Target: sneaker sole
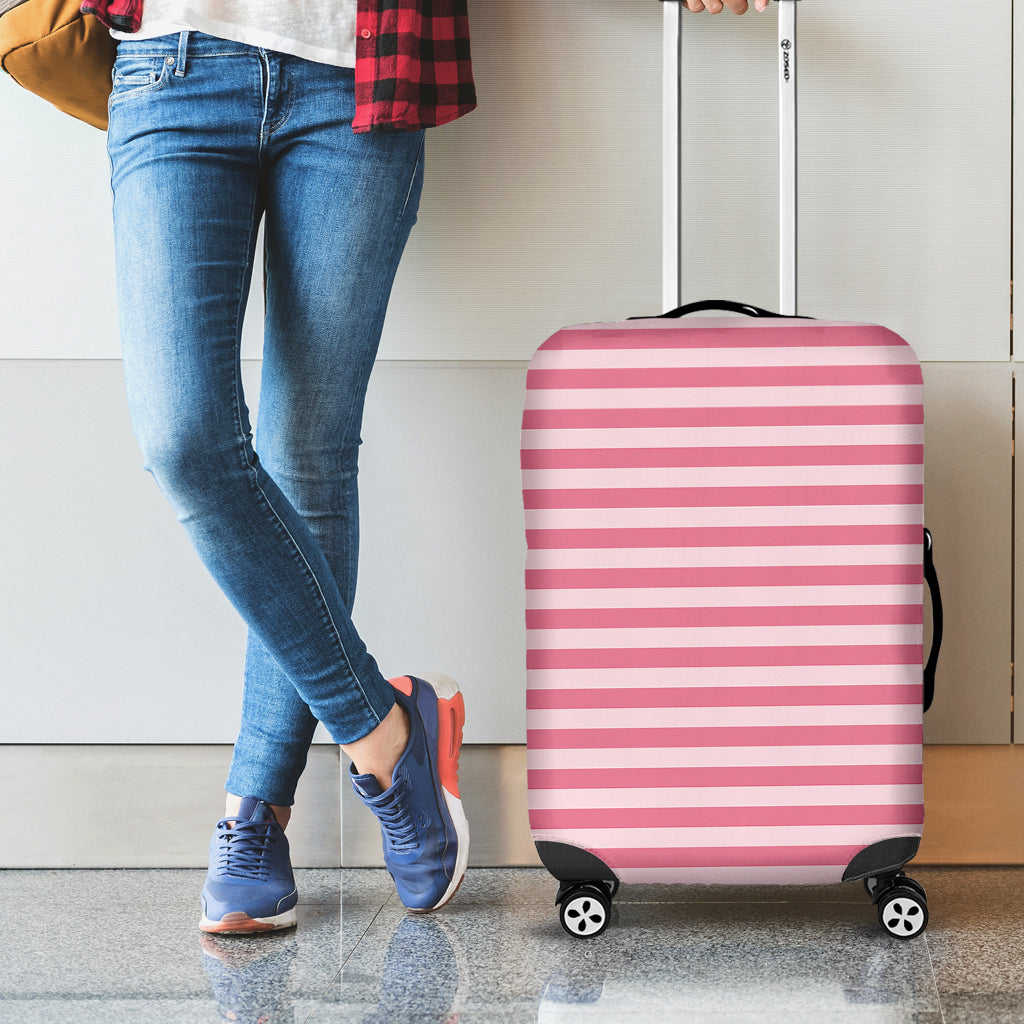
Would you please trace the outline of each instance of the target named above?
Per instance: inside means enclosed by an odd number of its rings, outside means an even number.
[[[415,913],[428,913],[443,906],[451,900],[462,883],[468,866],[469,840],[469,829],[458,787],[458,764],[465,718],[464,701],[458,686],[452,678],[442,674],[426,674],[417,677],[431,686],[437,695],[439,743],[437,770],[443,796],[456,834],[457,848],[456,863],[452,879],[441,899],[431,907],[411,910]]]
[[[298,922],[295,908],[278,915],[264,918],[252,918],[243,912],[226,913],[222,919],[214,921],[203,916],[199,926],[202,931],[215,934],[247,934],[265,931],[278,930],[294,926]]]

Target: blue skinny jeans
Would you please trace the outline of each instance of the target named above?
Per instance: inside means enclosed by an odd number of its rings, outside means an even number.
[[[225,789],[290,806],[318,719],[337,743],[350,743],[370,733],[395,704],[391,688],[351,622],[358,556],[357,464],[364,399],[398,262],[416,218],[423,178],[423,132],[352,134],[355,72],[191,31],[153,39],[119,41],[109,111],[108,152],[111,168],[119,322],[126,387],[133,429],[150,471],[209,572],[248,626],[241,724]],[[240,375],[240,337],[261,218],[265,218],[266,322],[257,433],[254,441]]]

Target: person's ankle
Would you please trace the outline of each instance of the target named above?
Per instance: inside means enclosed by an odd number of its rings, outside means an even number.
[[[389,789],[393,783],[393,772],[408,744],[411,733],[411,726],[407,712],[397,702],[373,732],[352,744],[342,745],[341,749],[352,761],[360,775],[373,775],[383,791]]]

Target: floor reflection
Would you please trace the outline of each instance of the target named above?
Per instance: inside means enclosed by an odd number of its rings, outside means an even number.
[[[201,934],[200,945],[203,955],[202,963],[211,987],[219,1015],[224,1019],[242,1024],[295,1024],[295,1017],[291,968],[298,951],[295,928],[277,933],[263,933],[252,936],[221,936]]]
[[[441,914],[426,916],[409,914],[400,918],[392,930],[375,976],[361,968],[347,967],[343,975],[341,1002],[353,1008],[360,1007],[361,1015],[350,1018],[364,1024],[396,1024],[400,1021],[414,1019],[417,1024],[457,1024],[467,1002],[469,969],[465,943],[456,926]]]

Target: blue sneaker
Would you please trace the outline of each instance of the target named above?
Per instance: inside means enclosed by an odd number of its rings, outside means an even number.
[[[404,677],[391,681],[397,701],[409,715],[410,739],[394,770],[392,786],[383,792],[374,775],[359,775],[351,764],[350,777],[356,793],[377,817],[381,825],[385,863],[405,907],[417,912],[427,912],[448,903],[461,883],[468,863],[469,831],[458,790],[458,761],[465,715],[462,695],[454,681],[441,675],[426,678]]]
[[[199,929],[212,933],[249,933],[290,927],[296,924],[297,893],[289,857],[289,844],[269,805],[256,797],[243,797],[237,819],[220,819],[210,843],[210,864],[202,895],[203,914]]]

